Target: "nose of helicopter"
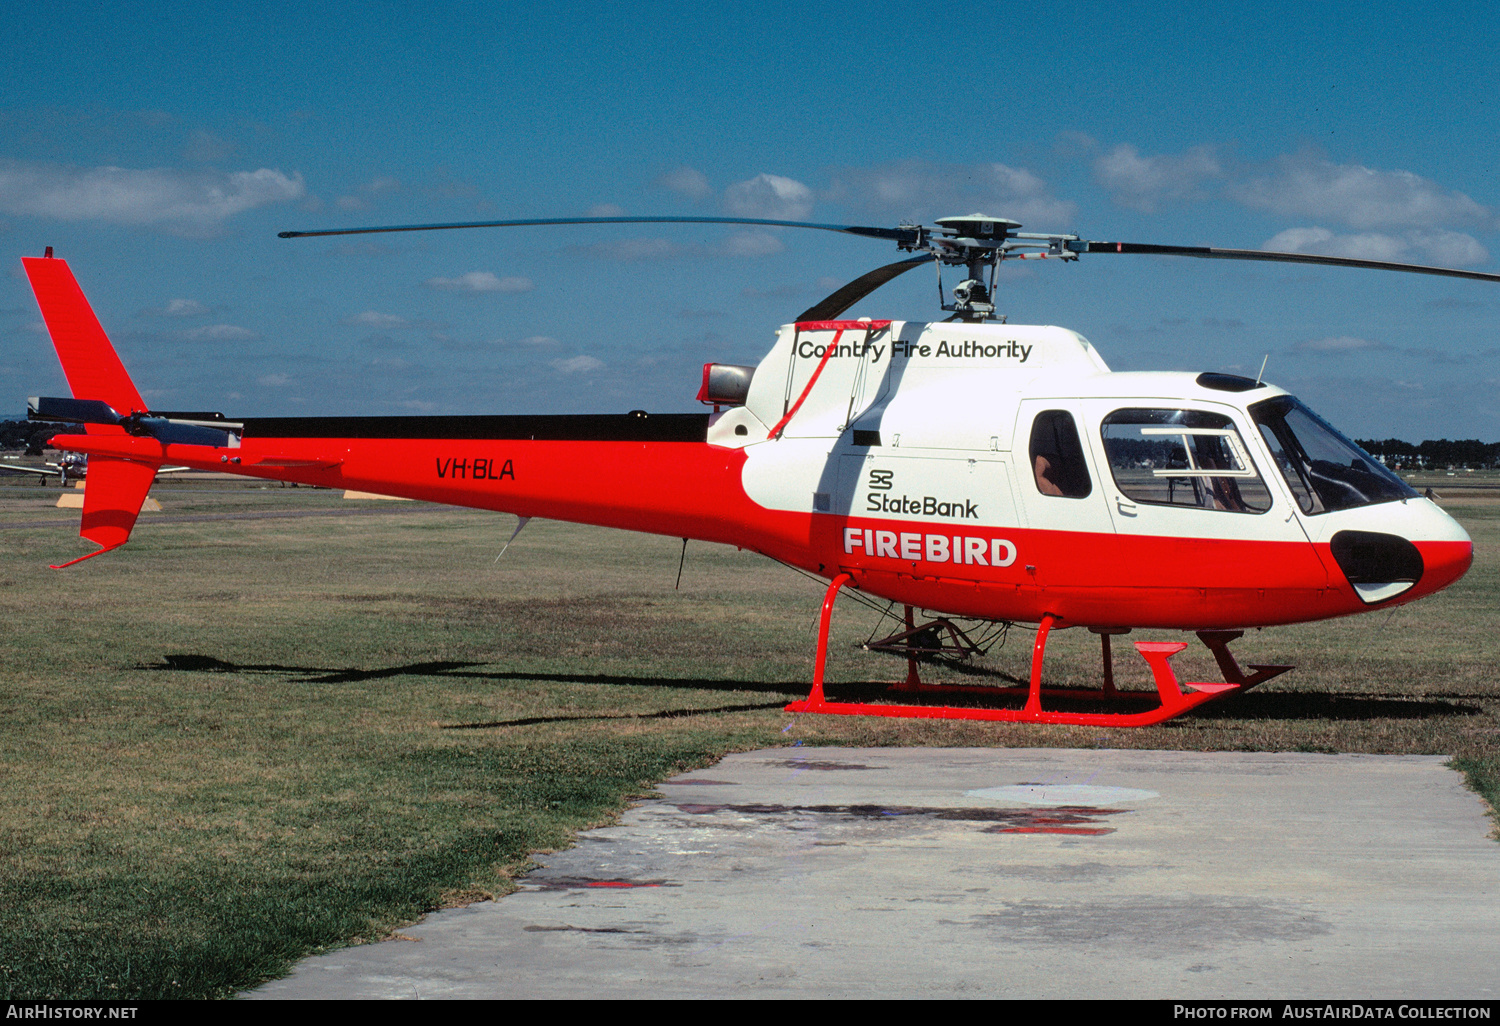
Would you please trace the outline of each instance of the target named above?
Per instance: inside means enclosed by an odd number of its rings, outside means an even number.
[[[1402,603],[1440,591],[1460,579],[1473,563],[1473,544],[1468,534],[1452,517],[1427,499],[1415,499],[1401,503],[1389,503],[1352,512],[1357,515],[1337,524],[1328,540],[1332,557],[1363,604],[1376,605],[1399,599]]]
[[[1445,588],[1462,578],[1473,564],[1473,544],[1464,531],[1462,540],[1439,540],[1418,541],[1413,543],[1422,555],[1424,570],[1423,575],[1417,586],[1422,594],[1430,594]]]

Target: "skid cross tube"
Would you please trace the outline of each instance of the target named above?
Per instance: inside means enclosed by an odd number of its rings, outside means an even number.
[[[849,573],[839,573],[830,581],[821,609],[812,687],[807,699],[787,704],[786,712],[914,718],[952,719],[1124,727],[1154,725],[1181,714],[1212,699],[1251,687],[1291,669],[1285,666],[1253,665],[1254,674],[1247,678],[1226,646],[1244,632],[1232,631],[1202,631],[1198,636],[1213,652],[1227,683],[1179,682],[1170,664],[1171,658],[1188,647],[1186,642],[1135,642],[1135,646],[1152,670],[1160,705],[1155,708],[1133,713],[1077,713],[1043,709],[1042,697],[1124,700],[1150,697],[1148,693],[1127,693],[1114,690],[1109,635],[1127,632],[1124,628],[1100,629],[1106,682],[1103,690],[1051,689],[1042,687],[1042,671],[1048,637],[1062,619],[1053,613],[1045,614],[1036,632],[1029,680],[1025,689],[921,684],[914,655],[908,651],[908,677],[894,690],[991,696],[1026,696],[1021,709],[828,701],[825,690],[827,652],[833,607],[841,589],[853,579]],[[905,617],[910,627],[912,619],[909,607]]]
[[[904,609],[904,628],[898,632],[876,641],[868,641],[862,647],[868,650],[905,654],[913,673],[916,660],[923,657],[946,656],[965,661],[984,652],[963,629],[946,617],[936,617],[919,625],[915,623],[913,606],[907,605]],[[947,640],[942,637],[946,632]]]

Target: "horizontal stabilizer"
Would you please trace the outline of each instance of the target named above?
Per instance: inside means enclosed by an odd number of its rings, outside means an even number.
[[[101,546],[100,550],[52,568],[59,569],[119,547],[127,541],[156,474],[157,465],[102,456],[92,456],[89,462],[80,536]]]

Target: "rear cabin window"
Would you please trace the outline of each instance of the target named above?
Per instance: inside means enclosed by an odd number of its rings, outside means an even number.
[[[1111,473],[1124,496],[1137,502],[1243,513],[1263,513],[1271,507],[1271,496],[1248,454],[1242,439],[1229,417],[1203,411],[1175,409],[1121,409],[1104,418],[1101,434]]]
[[[1061,497],[1084,498],[1091,494],[1092,486],[1075,422],[1071,414],[1063,410],[1049,410],[1039,414],[1034,421],[1030,439],[1030,454],[1036,487],[1041,494]]]

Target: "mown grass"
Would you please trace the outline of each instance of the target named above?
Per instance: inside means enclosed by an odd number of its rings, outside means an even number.
[[[1492,801],[1500,797],[1500,701],[1493,630],[1500,593],[1500,503],[1452,501],[1480,547],[1475,570],[1449,592],[1397,612],[1251,634],[1236,645],[1243,662],[1298,662],[1299,670],[1255,691],[1154,729],[1129,730],[786,716],[780,706],[806,690],[820,589],[777,565],[729,548],[690,544],[680,592],[673,589],[680,542],[536,521],[497,564],[493,559],[516,521],[496,514],[341,501],[333,492],[162,489],[163,516],[268,509],[384,511],[347,517],[142,523],[130,547],[58,574],[44,564],[86,549],[64,528],[0,530],[0,992],[5,998],[223,996],[285,971],[296,957],[326,947],[379,937],[435,907],[504,892],[532,853],[565,845],[576,830],[607,821],[663,777],[736,751],[787,742],[1448,753]],[[858,651],[874,617],[854,603],[840,604],[829,671],[834,681],[894,680],[904,664]],[[1048,673],[1058,684],[1096,679],[1097,639],[1073,630],[1055,636]],[[0,525],[58,518],[35,488],[0,494]],[[1029,635],[1019,631],[979,669],[1021,674],[1029,657]],[[1117,662],[1123,683],[1148,687],[1145,665],[1120,644]],[[1207,653],[1192,648],[1176,660],[1186,677],[1215,680]],[[930,678],[969,679],[961,668],[930,667]]]

